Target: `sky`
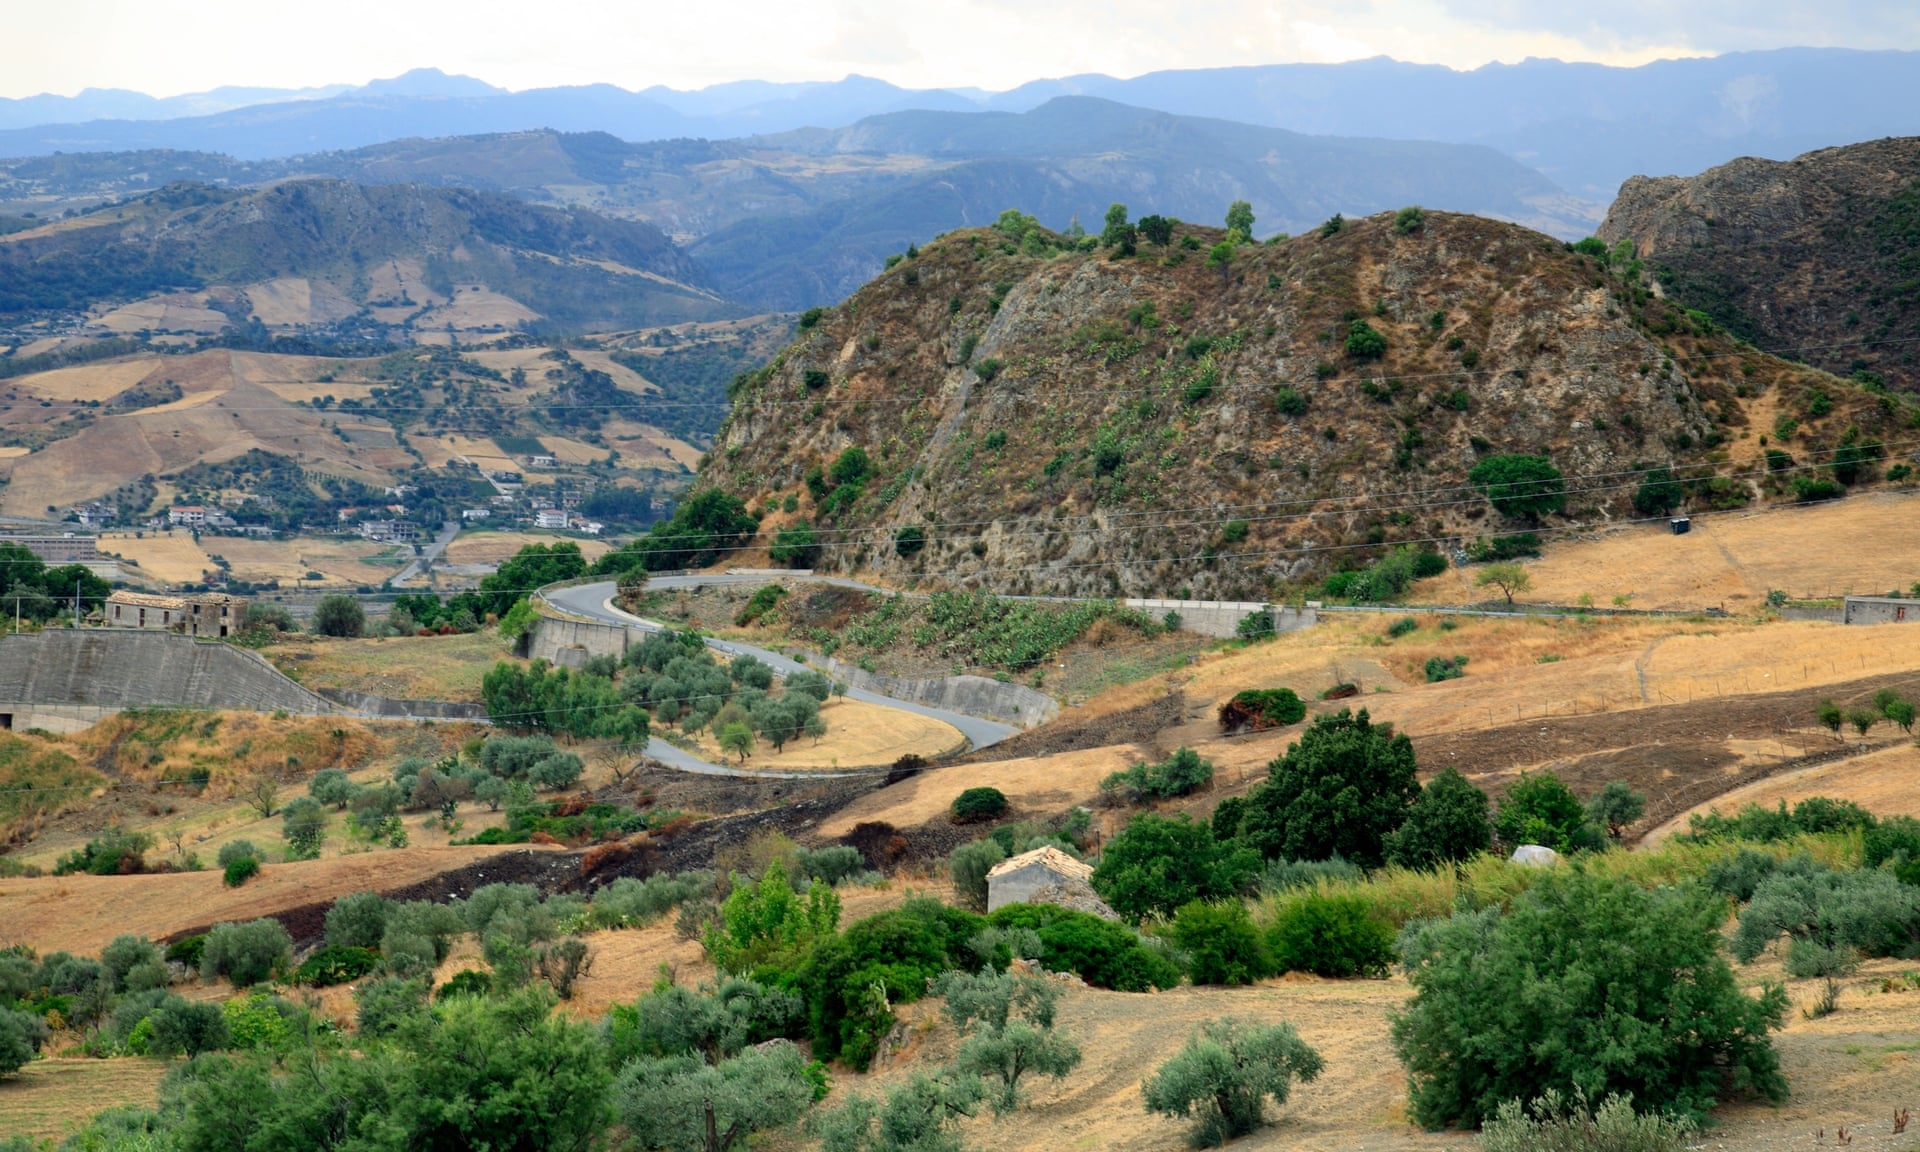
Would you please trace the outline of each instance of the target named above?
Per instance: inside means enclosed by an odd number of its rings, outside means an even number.
[[[229,85],[289,88],[363,82],[425,66],[468,75],[511,89],[603,82],[634,90],[657,84],[686,89],[732,80],[831,80],[855,72],[907,86],[1004,89],[1032,79],[1096,72],[1125,77],[1162,69],[1296,62],[1335,62],[1379,55],[1464,69],[1538,56],[1632,66],[1655,59],[1791,46],[1920,49],[1920,3],[1909,0],[1179,0],[538,0],[94,0],[80,8],[7,0],[8,66],[0,72],[0,95],[73,94],[86,87],[118,87],[165,96]]]

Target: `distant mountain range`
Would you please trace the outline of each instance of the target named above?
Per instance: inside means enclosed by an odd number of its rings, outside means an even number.
[[[1599,221],[1598,206],[1568,196],[1544,176],[1490,147],[1468,144],[1309,136],[1285,130],[1153,112],[1090,97],[1058,97],[1025,113],[909,111],[870,117],[842,129],[805,129],[732,141],[625,142],[605,133],[528,132],[400,142],[265,161],[184,152],[78,153],[0,163],[0,201],[23,205],[38,197],[139,195],[179,180],[243,186],[317,175],[359,183],[468,187],[649,221],[684,243],[721,295],[759,309],[794,310],[840,300],[880,268],[886,256],[949,230],[988,222],[1015,207],[1060,230],[1076,219],[1096,230],[1108,205],[1214,223],[1234,199],[1250,201],[1260,236],[1305,230],[1338,213],[1361,215],[1411,204],[1496,217],[1564,236],[1584,236]]]
[[[1920,131],[1920,53],[1789,49],[1659,62],[1632,69],[1536,60],[1464,71],[1378,59],[1331,65],[1300,64],[1156,72],[1126,80],[1094,74],[1035,81],[1003,93],[910,89],[857,75],[829,83],[779,84],[747,80],[686,93],[658,86],[635,92],[601,84],[513,92],[427,68],[365,86],[294,91],[226,89],[162,100],[115,90],[90,90],[77,96],[0,100],[0,157],[163,148],[221,153],[249,161],[356,148],[412,137],[443,137],[541,129],[606,132],[631,143],[676,138],[733,139],[809,128],[834,129],[896,111],[1027,112],[1058,96],[1095,96],[1141,108],[1317,134],[1485,144],[1539,170],[1574,195],[1605,204],[1629,175],[1692,174],[1744,154],[1784,159],[1815,148]]]

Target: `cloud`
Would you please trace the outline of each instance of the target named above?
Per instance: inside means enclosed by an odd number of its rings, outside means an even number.
[[[1193,0],[1174,6],[1158,0],[545,0],[332,0],[322,8],[249,0],[199,0],[191,5],[134,0],[97,0],[83,19],[58,4],[21,5],[8,22],[14,42],[34,47],[10,56],[0,96],[110,86],[169,94],[231,84],[285,87],[368,80],[424,65],[466,73],[512,89],[603,81],[635,89],[658,83],[684,88],[743,78],[779,80],[832,79],[856,70],[911,87],[958,85],[1004,88],[1032,79],[1096,71],[1124,77],[1164,69],[1350,59],[1373,54],[1461,68],[1538,56],[1631,65],[1659,57],[1802,45],[1920,48],[1920,4],[1887,0],[1607,0]]]

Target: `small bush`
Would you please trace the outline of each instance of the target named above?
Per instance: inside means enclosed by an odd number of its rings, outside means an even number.
[[[242,839],[229,842],[221,847],[216,856],[216,863],[225,869],[239,859],[258,859],[259,854],[252,842]]]
[[[299,965],[293,975],[293,982],[316,987],[334,986],[356,980],[376,970],[380,963],[380,956],[375,950],[357,947],[325,947],[314,953]]]
[[[988,900],[987,872],[1009,856],[1006,850],[996,839],[988,838],[956,846],[949,859],[949,870],[955,894],[962,904],[975,910],[985,911]]]
[[[1275,392],[1275,408],[1281,415],[1293,418],[1303,416],[1308,410],[1310,405],[1307,397],[1295,389],[1288,387],[1282,387]]]
[[[1235,634],[1238,639],[1259,640],[1273,637],[1276,633],[1273,611],[1269,606],[1245,616],[1236,625]]]
[[[1385,977],[1397,958],[1394,948],[1395,929],[1376,914],[1370,902],[1360,895],[1307,892],[1287,899],[1266,932],[1267,951],[1276,972],[1304,971],[1327,977],[1346,978],[1358,976]]]
[[[19,1071],[32,1059],[49,1037],[49,1030],[42,1018],[30,1013],[0,1007],[0,1076],[8,1076]]]
[[[957,825],[995,819],[1006,811],[1008,803],[1004,794],[996,788],[982,786],[965,790],[955,798],[950,807],[951,819]]]
[[[434,999],[444,1000],[457,996],[486,996],[491,990],[492,982],[488,973],[472,969],[464,969],[451,977],[434,992]]]
[[[203,956],[208,934],[197,934],[184,937],[168,945],[164,953],[164,960],[169,963],[179,963],[193,969],[198,969]]]
[[[1294,724],[1305,718],[1307,707],[1291,688],[1266,690],[1255,689],[1242,691],[1220,706],[1218,720],[1223,730],[1234,732],[1250,728],[1257,731]]]
[[[1410,634],[1418,629],[1418,622],[1414,617],[1400,617],[1392,622],[1386,630],[1386,635],[1396,639]]]
[[[1139,763],[1109,776],[1101,785],[1103,791],[1123,794],[1133,801],[1165,799],[1186,795],[1207,784],[1214,775],[1214,765],[1189,748],[1181,747],[1165,761],[1154,763]]]
[[[1426,661],[1423,669],[1426,681],[1432,683],[1445,681],[1462,677],[1467,660],[1465,656],[1455,656],[1450,658],[1435,656]]]
[[[1236,901],[1213,903],[1197,901],[1182,907],[1175,916],[1172,932],[1175,942],[1189,957],[1188,973],[1195,985],[1239,985],[1253,983],[1268,974],[1269,964],[1266,948],[1244,905]]]
[[[1689,1118],[1634,1113],[1631,1095],[1609,1095],[1598,1108],[1589,1111],[1584,1094],[1564,1098],[1557,1090],[1551,1090],[1525,1107],[1520,1100],[1506,1100],[1482,1128],[1480,1152],[1683,1152],[1698,1128]]]
[[[1048,971],[1075,973],[1091,985],[1121,992],[1145,992],[1154,988],[1171,988],[1180,982],[1181,971],[1160,951],[1153,948],[1131,929],[1097,916],[1051,905],[1010,904],[989,915],[988,922],[996,928],[1033,930],[1043,945],[1039,960]]]
[[[250,855],[236,857],[225,865],[223,879],[227,887],[238,887],[259,873],[260,867],[258,860]]]

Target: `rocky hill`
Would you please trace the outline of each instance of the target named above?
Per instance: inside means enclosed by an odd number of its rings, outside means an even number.
[[[283,313],[288,327],[360,318],[377,326],[463,329],[482,312],[487,326],[534,325],[560,330],[625,327],[741,314],[703,286],[703,273],[657,228],[644,222],[614,219],[583,210],[539,207],[509,196],[456,188],[358,184],[337,180],[297,180],[249,191],[177,183],[118,205],[11,234],[0,240],[0,315],[84,309],[172,290],[231,288],[249,298],[218,294],[188,303],[244,321],[255,314],[271,327]]]
[[[1842,442],[1865,464],[1845,471],[1862,483],[1912,411],[1826,374],[1757,353],[1594,256],[1520,227],[1469,216],[1411,212],[1340,222],[1278,244],[1239,246],[1220,264],[1221,231],[1180,225],[1167,246],[1140,241],[1138,253],[1061,251],[1058,238],[1023,221],[949,234],[910,255],[811,325],[765,369],[737,384],[734,408],[700,479],[763,508],[761,543],[805,521],[816,533],[819,567],[1011,592],[1169,594],[1247,598],[1277,595],[1400,540],[1459,545],[1478,537],[1632,517],[1643,466],[1672,466],[1692,508],[1731,507],[1785,495],[1796,477],[1826,479]],[[1477,460],[1504,453],[1544,454],[1567,475],[1567,508],[1539,524],[1504,518],[1464,484]]]
[[[1693,177],[1636,177],[1625,182],[1599,235],[1611,242],[1629,239],[1667,292],[1761,347],[1799,357],[1844,376],[1863,371],[1899,390],[1919,394],[1920,292],[1920,138],[1908,137],[1815,151],[1786,162],[1742,158]]]

